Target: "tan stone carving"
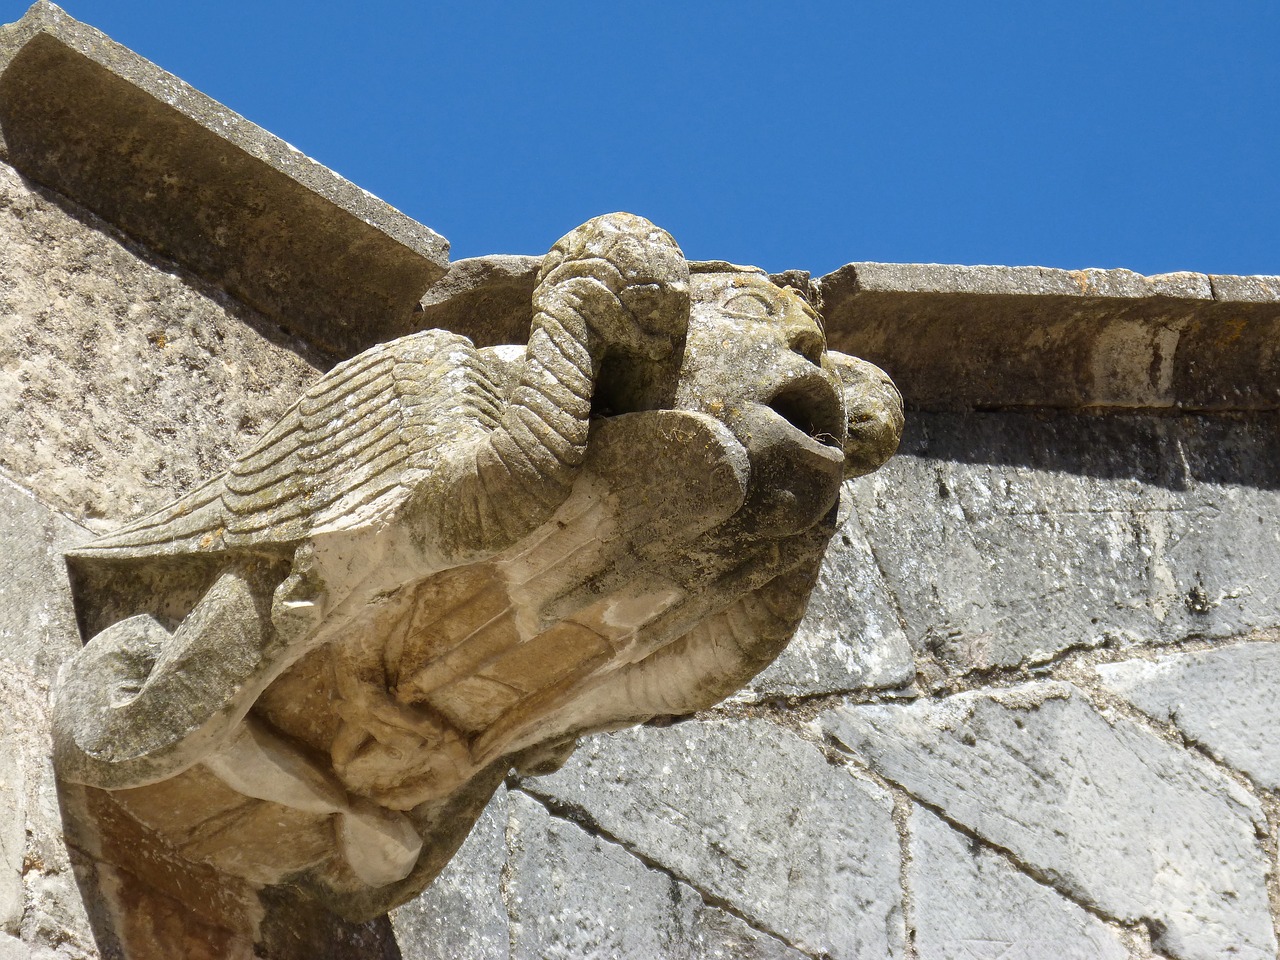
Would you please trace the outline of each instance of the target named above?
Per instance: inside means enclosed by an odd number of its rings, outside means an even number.
[[[619,213],[587,222],[554,245],[541,267],[528,346],[476,349],[463,337],[431,330],[377,346],[330,371],[228,472],[163,510],[69,556],[83,623],[93,639],[62,672],[55,703],[55,761],[64,780],[108,789],[122,806],[189,858],[262,885],[291,881],[353,919],[376,914],[413,896],[439,872],[507,771],[546,772],[565,760],[582,734],[707,708],[739,688],[780,653],[801,618],[835,522],[841,481],[877,468],[895,450],[902,424],[901,399],[886,376],[870,364],[827,351],[819,318],[804,298],[751,268],[688,263],[670,236],[639,217]]]

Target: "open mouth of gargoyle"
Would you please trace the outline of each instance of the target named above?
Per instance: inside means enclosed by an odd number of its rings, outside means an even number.
[[[838,450],[842,449],[841,437],[844,415],[838,399],[829,382],[824,378],[816,374],[791,381],[783,386],[764,404],[802,433],[824,445]]]

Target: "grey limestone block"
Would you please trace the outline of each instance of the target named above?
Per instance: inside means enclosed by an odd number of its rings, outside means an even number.
[[[1016,960],[1129,960],[1131,954],[1115,932],[1090,913],[1062,896],[1059,892],[1018,870],[999,854],[961,834],[925,808],[913,804],[910,819],[910,857],[907,883],[913,906],[911,916],[917,960],[959,960],[970,957]]]
[[[26,491],[0,476],[0,661],[18,665],[46,679],[52,679],[62,661],[79,649],[79,638],[62,551],[91,539],[89,532],[45,506]]]
[[[1153,660],[1139,659],[1100,665],[1095,668],[1103,684],[1158,721],[1172,723],[1183,736],[1201,745],[1224,763],[1242,772],[1268,791],[1280,788],[1280,642],[1249,642],[1187,654],[1163,654]]]
[[[94,940],[63,838],[63,827],[49,747],[48,682],[19,665],[0,660],[0,931],[17,937],[41,960],[56,953],[65,960],[96,957]]]
[[[511,863],[507,892],[512,914],[512,956],[517,960],[542,960],[546,958],[608,957],[617,960],[803,960],[806,955],[711,904],[687,884],[660,870],[651,869],[621,846],[587,832],[572,822],[550,815],[542,804],[518,791],[511,794]]]
[[[1044,662],[1071,648],[1171,641],[1193,636],[1228,637],[1280,624],[1280,496],[1272,479],[1280,473],[1271,417],[1245,419],[1054,416],[992,414],[916,414],[910,417],[900,453],[884,469],[855,486],[855,507],[912,645],[952,672]]]
[[[25,766],[15,738],[8,736],[0,740],[0,932],[15,935],[19,932],[24,909],[23,868],[25,853],[26,789]]]
[[[317,374],[304,346],[281,334],[277,326],[163,261],[151,257],[97,218],[23,179],[10,167],[0,164],[0,437],[0,466],[50,505],[100,531],[154,509],[230,464],[234,454],[273,423]]]
[[[658,864],[708,896],[723,900],[753,925],[806,952],[839,958],[899,956],[905,947],[898,869],[900,844],[892,821],[892,797],[872,781],[829,763],[818,749],[790,732],[763,721],[687,722],[668,729],[641,728],[590,740],[557,775],[524,781],[525,790],[574,811],[631,851]]]
[[[823,721],[826,732],[879,774],[987,842],[1008,851],[1032,875],[1084,905],[1122,923],[1149,922],[1155,948],[1173,960],[1269,960],[1277,952],[1266,883],[1269,867],[1258,839],[1267,828],[1258,800],[1202,758],[1172,745],[1125,718],[1103,716],[1072,684],[1045,682],[900,706],[843,707],[829,713]]]
[[[461,958],[504,960],[510,956],[508,917],[501,890],[502,877],[507,861],[508,798],[506,788],[499,788],[463,844],[446,867],[422,894],[391,913],[391,921],[403,960],[457,960]]]
[[[891,593],[872,553],[861,519],[851,510],[828,547],[806,614],[795,635],[779,658],[750,684],[742,696],[748,698],[815,695],[906,686],[915,676],[915,664],[910,643],[891,601]],[[847,482],[845,497],[857,496],[853,491],[871,482],[870,476]]]

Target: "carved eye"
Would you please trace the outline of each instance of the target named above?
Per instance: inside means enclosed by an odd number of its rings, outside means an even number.
[[[772,304],[766,297],[754,292],[741,292],[731,297],[724,305],[725,312],[747,318],[766,318],[772,314]]]

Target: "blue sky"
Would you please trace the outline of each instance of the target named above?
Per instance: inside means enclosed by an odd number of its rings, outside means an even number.
[[[1280,2],[906,2],[675,3],[313,2],[176,3],[171,0],[66,0],[61,6],[451,239],[454,258],[496,252],[539,253],[579,221],[617,208],[643,214],[673,232],[689,256],[825,272],[851,260],[982,263],[1280,274]],[[18,19],[27,4],[0,0],[2,20]]]

